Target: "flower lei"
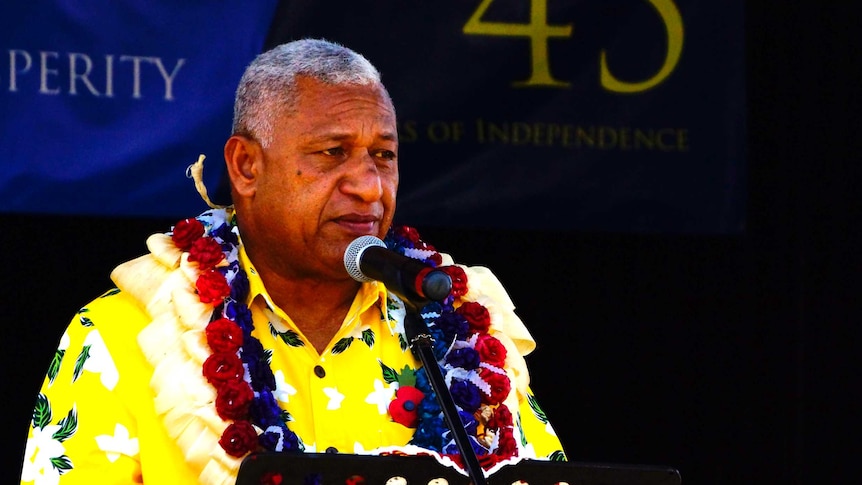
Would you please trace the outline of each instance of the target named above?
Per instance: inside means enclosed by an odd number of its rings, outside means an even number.
[[[253,328],[251,313],[245,302],[249,291],[248,277],[239,265],[238,230],[232,212],[225,212],[230,219],[218,217],[218,211],[208,211],[197,218],[184,219],[174,226],[170,235],[175,246],[188,254],[188,261],[197,263],[200,272],[194,285],[200,302],[213,305],[214,310],[205,331],[207,344],[212,352],[203,364],[203,375],[216,391],[215,407],[219,417],[229,423],[218,442],[226,453],[238,458],[255,451],[301,451],[305,449],[298,436],[288,428],[289,414],[279,407],[273,393],[276,387],[268,356],[259,340],[251,335]],[[501,342],[489,334],[490,317],[486,308],[479,303],[461,300],[467,292],[467,277],[462,267],[440,266],[453,279],[453,291],[443,303],[430,303],[420,310],[436,343],[435,354],[478,458],[485,470],[518,455],[511,412],[503,402],[510,393],[511,383],[505,371],[506,350]],[[406,369],[399,375],[399,386],[389,409],[394,421],[416,429],[410,444],[439,453],[463,467],[458,449],[445,424],[442,413],[424,369],[413,371]],[[401,226],[391,229],[384,241],[391,250],[436,267],[442,265],[442,257],[434,248],[421,240],[415,229]]]
[[[384,242],[391,250],[441,269],[452,277],[453,287],[449,296],[441,303],[431,302],[419,311],[435,341],[435,355],[480,464],[487,470],[498,463],[517,456],[518,448],[514,437],[513,416],[504,402],[511,389],[511,383],[504,369],[507,351],[501,342],[489,334],[490,318],[488,310],[480,303],[461,300],[468,290],[466,273],[458,266],[441,266],[442,258],[435,248],[421,240],[415,229],[403,225],[390,230]],[[447,428],[439,404],[423,367],[415,371],[415,385],[406,385],[400,380],[395,400],[390,404],[389,411],[395,421],[417,429],[410,444],[439,452],[463,467],[463,462],[453,437]]]
[[[177,247],[189,253],[188,260],[198,263],[200,274],[194,284],[201,302],[215,305],[211,320],[205,329],[207,343],[213,353],[203,362],[203,375],[216,390],[216,411],[223,420],[232,422],[222,434],[219,444],[230,456],[239,457],[259,449],[274,451],[298,451],[303,449],[301,441],[286,425],[290,415],[280,409],[273,394],[276,384],[265,352],[259,340],[251,335],[253,328],[251,313],[245,302],[249,291],[249,282],[238,261],[238,241],[235,219],[225,221],[216,228],[210,220],[207,228],[197,217],[179,221],[172,230],[171,239]]]

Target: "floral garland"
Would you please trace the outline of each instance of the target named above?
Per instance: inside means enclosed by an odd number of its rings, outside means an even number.
[[[276,385],[267,355],[258,339],[251,335],[253,328],[251,313],[245,302],[249,291],[248,278],[239,263],[238,227],[231,211],[223,212],[227,217],[219,217],[209,210],[197,218],[184,219],[175,225],[170,234],[173,244],[188,255],[188,261],[196,263],[200,272],[194,285],[200,302],[213,305],[214,311],[205,332],[211,355],[203,362],[203,375],[216,391],[215,407],[219,417],[229,423],[218,442],[226,453],[237,458],[254,451],[301,451],[305,448],[298,436],[288,428],[289,414],[281,409],[273,395]],[[487,309],[479,303],[461,300],[467,292],[467,276],[459,266],[442,266],[442,256],[431,246],[421,240],[415,229],[402,226],[391,229],[384,241],[391,250],[444,270],[453,278],[453,291],[443,303],[431,303],[420,310],[436,343],[435,356],[452,394],[479,461],[486,470],[518,455],[511,412],[503,402],[510,393],[511,384],[505,370],[506,347],[489,333],[490,317]],[[406,367],[398,376],[399,386],[389,408],[393,421],[417,429],[409,444],[437,452],[463,467],[458,449],[445,424],[442,413],[424,369],[413,371]]]
[[[391,229],[384,242],[391,250],[441,269],[452,277],[453,287],[449,296],[441,303],[432,302],[419,310],[435,342],[435,354],[480,464],[487,470],[498,463],[517,456],[518,448],[514,437],[513,416],[504,402],[511,389],[511,383],[504,369],[507,352],[505,346],[497,339],[489,334],[490,318],[488,310],[480,303],[460,300],[468,291],[466,274],[460,266],[441,266],[442,258],[434,247],[422,241],[415,229],[403,225]],[[389,410],[393,420],[417,430],[409,444],[436,451],[464,467],[456,444],[445,424],[443,415],[424,368],[415,371],[415,385],[404,385],[399,375],[399,387]]]
[[[201,272],[195,284],[201,303],[216,304],[212,318],[206,329],[206,341],[213,353],[203,362],[203,375],[216,390],[216,411],[223,420],[232,422],[224,431],[219,443],[229,456],[240,457],[259,448],[271,451],[300,451],[303,447],[301,441],[286,425],[290,415],[280,409],[273,394],[276,389],[275,379],[260,341],[251,335],[253,328],[251,313],[245,302],[249,291],[249,281],[238,260],[238,240],[234,218],[217,227],[206,227],[198,218],[189,218],[176,224],[171,235],[172,240],[177,247],[189,253],[188,260],[197,263]],[[259,435],[255,427],[263,431]]]

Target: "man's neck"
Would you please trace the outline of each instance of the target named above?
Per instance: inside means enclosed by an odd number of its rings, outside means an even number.
[[[360,283],[351,280],[322,282],[318,280],[289,280],[270,273],[261,275],[265,287],[273,302],[286,313],[319,353],[323,352],[339,330],[356,296]]]

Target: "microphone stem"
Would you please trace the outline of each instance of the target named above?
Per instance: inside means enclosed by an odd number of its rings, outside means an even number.
[[[446,423],[453,435],[466,469],[474,485],[486,485],[485,475],[476,455],[469,437],[460,418],[454,401],[448,389],[433,350],[433,340],[424,321],[418,311],[408,303],[405,321],[405,335],[413,352],[419,359],[426,370],[431,386],[442,409]]]

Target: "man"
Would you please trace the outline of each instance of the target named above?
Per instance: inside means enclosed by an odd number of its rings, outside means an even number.
[[[398,182],[398,145],[395,110],[375,68],[358,53],[324,40],[304,40],[285,44],[259,56],[246,70],[237,91],[233,132],[224,150],[234,207],[216,207],[147,240],[150,253],[120,266],[111,274],[117,287],[81,309],[66,331],[39,395],[25,454],[22,483],[234,483],[241,460],[250,452],[432,453],[439,459],[462,463],[422,366],[410,351],[403,335],[405,304],[378,282],[358,283],[346,273],[342,257],[350,241],[369,234],[386,240],[389,249],[443,268],[455,282],[450,298],[421,309],[438,343],[435,351],[480,461],[487,470],[522,457],[562,458],[562,447],[530,394],[523,356],[535,346],[497,280],[486,269],[457,266],[408,228],[391,228]],[[194,167],[201,196],[210,203],[200,181],[203,158]]]

